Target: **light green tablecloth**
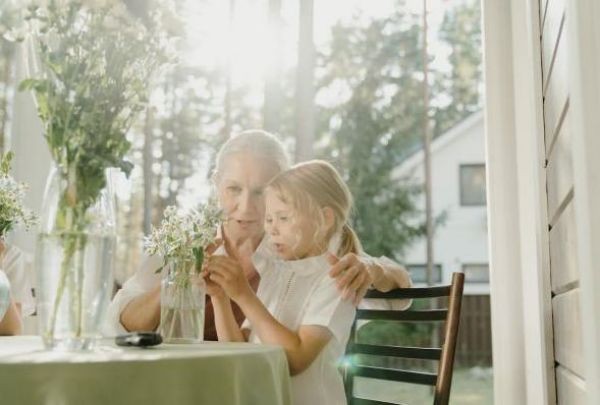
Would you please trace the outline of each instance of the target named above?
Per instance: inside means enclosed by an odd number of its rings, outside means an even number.
[[[179,405],[291,405],[290,382],[285,354],[279,347],[238,343],[205,343],[193,345],[161,345],[150,349],[122,348],[106,341],[91,353],[72,353],[43,351],[40,337],[0,337],[0,404],[81,405],[111,405],[115,404],[140,405],[168,404]]]

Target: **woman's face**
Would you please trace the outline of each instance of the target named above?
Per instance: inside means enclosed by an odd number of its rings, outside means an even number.
[[[246,153],[232,153],[226,157],[217,178],[217,192],[220,204],[224,212],[227,222],[225,227],[228,237],[233,240],[237,240],[263,236],[264,230],[265,200],[264,191],[267,184],[279,171],[277,165],[262,158]]]

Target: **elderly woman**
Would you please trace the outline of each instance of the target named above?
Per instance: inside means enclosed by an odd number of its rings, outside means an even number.
[[[254,268],[239,263],[249,263],[248,256],[270,254],[265,242],[264,218],[265,212],[264,187],[277,174],[289,167],[289,160],[281,143],[272,135],[263,131],[252,130],[243,132],[229,139],[222,147],[218,154],[213,179],[219,202],[227,218],[221,230],[222,245],[215,254],[224,253],[219,256],[218,265],[234,268],[245,273],[252,288],[256,290],[260,281]],[[160,258],[148,258],[142,266],[114,297],[109,309],[108,332],[115,333],[155,330],[160,322],[160,276],[153,271],[160,266]],[[340,258],[332,257],[329,275],[336,279],[340,294],[358,304],[369,287],[385,291],[393,288],[410,286],[410,277],[403,267],[386,258],[374,259],[366,255],[348,254]],[[211,303],[207,301],[205,327],[205,339],[217,340]],[[240,310],[235,307],[234,314],[240,325],[244,318]]]

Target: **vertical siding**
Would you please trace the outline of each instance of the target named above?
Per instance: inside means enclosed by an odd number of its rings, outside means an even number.
[[[546,152],[546,177],[547,181],[550,267],[552,290],[552,303],[556,370],[557,404],[581,404],[585,395],[585,380],[583,364],[580,306],[579,277],[577,267],[574,199],[578,197],[573,185],[572,151],[569,109],[569,95],[567,66],[569,55],[569,49],[565,33],[569,20],[565,12],[565,0],[540,0],[540,20],[542,24],[542,33],[541,37],[544,117],[544,137]]]

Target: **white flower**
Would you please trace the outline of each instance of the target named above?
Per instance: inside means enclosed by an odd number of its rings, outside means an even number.
[[[9,175],[10,163],[13,156],[12,151],[4,155],[0,161],[0,237],[2,237],[17,224],[21,224],[28,228],[35,224],[36,218],[32,212],[24,208],[23,204],[23,200],[27,187],[24,183],[17,182]]]
[[[187,260],[196,260],[198,253],[203,251],[208,245],[214,242],[217,229],[221,221],[222,216],[214,201],[210,201],[208,204],[202,205],[196,210],[186,213],[179,212],[175,206],[170,206],[165,209],[163,218],[160,227],[152,229],[151,235],[145,238],[144,247],[149,255],[161,255],[166,262],[172,259]]]

